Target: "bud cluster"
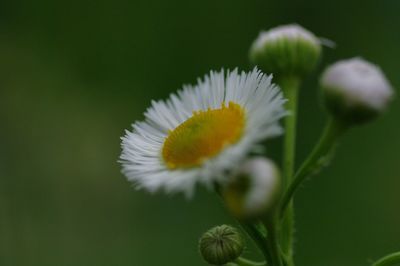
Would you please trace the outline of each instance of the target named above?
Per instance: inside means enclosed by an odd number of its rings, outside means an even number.
[[[392,87],[379,67],[359,57],[350,59],[338,61],[327,68],[321,77],[320,82],[327,110],[336,118],[350,124],[357,124],[369,121],[383,112],[393,95]],[[291,77],[301,78],[312,71],[318,62],[321,54],[321,41],[311,32],[296,24],[275,27],[266,32],[261,32],[250,48],[250,59],[252,63],[259,66],[263,71],[276,75],[280,80]]]
[[[276,266],[293,265],[293,196],[304,180],[315,174],[332,155],[338,139],[350,126],[370,121],[384,111],[393,96],[393,88],[379,67],[359,57],[339,61],[327,67],[321,76],[320,83],[325,106],[330,115],[325,130],[310,155],[299,168],[295,170],[296,117],[298,93],[302,79],[316,67],[321,55],[321,41],[311,32],[296,24],[277,27],[261,33],[250,48],[250,60],[262,70],[275,76],[287,100],[286,109],[290,115],[286,117],[285,125],[284,156],[283,165],[284,175],[282,181],[279,169],[272,161],[263,157],[249,157],[231,171],[230,179],[218,185],[218,191],[231,214],[243,225],[249,235],[260,245],[268,264]],[[199,242],[199,250],[205,261],[212,265],[226,265],[231,262],[235,265],[257,265],[241,257],[244,247],[243,238],[235,228],[227,225],[222,225],[213,228],[203,234]]]

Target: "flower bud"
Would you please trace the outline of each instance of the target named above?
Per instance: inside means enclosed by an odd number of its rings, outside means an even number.
[[[321,52],[321,42],[313,33],[296,24],[279,26],[268,31],[260,33],[258,37],[254,42],[250,50],[250,58],[251,62],[260,67],[264,72],[278,75],[293,75],[301,77],[313,70],[319,60]]]
[[[221,225],[213,228],[204,233],[200,239],[199,244],[199,249],[201,254],[205,261],[212,265],[223,265],[229,262],[236,260],[242,253],[244,249],[244,242],[242,237],[238,231],[234,228],[230,226],[226,225]]]
[[[328,110],[336,117],[349,123],[361,123],[369,121],[384,111],[389,101],[393,95],[392,87],[382,71],[376,66],[360,58],[353,58],[351,59],[339,61],[326,69],[323,74],[320,82],[325,102]]]
[[[246,161],[228,184],[222,189],[222,194],[227,207],[233,215],[240,219],[250,219],[258,217],[268,213],[269,210],[273,207],[277,200],[280,186],[280,177],[278,169],[273,162],[262,157],[256,157]]]

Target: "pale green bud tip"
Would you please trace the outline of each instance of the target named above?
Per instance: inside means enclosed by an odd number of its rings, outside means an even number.
[[[389,82],[380,68],[361,58],[353,58],[351,59],[339,61],[326,69],[323,74],[320,81],[323,92],[325,102],[328,109],[334,116],[351,123],[360,123],[369,121],[384,111],[393,95],[393,90]]]
[[[259,66],[264,72],[280,75],[293,75],[302,76],[312,71],[315,67],[320,57],[321,51],[321,41],[311,32],[296,24],[292,24],[277,27],[265,32],[261,32],[258,37],[254,42],[250,50],[250,59],[254,64]]]
[[[279,170],[273,162],[263,157],[254,157],[245,162],[231,181],[226,184],[222,191],[222,194],[227,207],[237,218],[244,219],[250,219],[258,217],[268,213],[269,210],[274,206],[279,195],[280,187],[280,177]]]
[[[221,225],[213,228],[204,233],[200,239],[199,245],[199,249],[201,254],[205,261],[212,265],[223,265],[229,262],[236,260],[242,253],[244,249],[244,242],[242,237],[238,231],[234,228],[230,226],[226,225]]]

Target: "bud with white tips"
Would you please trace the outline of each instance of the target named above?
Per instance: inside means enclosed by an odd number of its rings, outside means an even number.
[[[200,239],[199,244],[199,250],[201,254],[205,261],[212,265],[224,265],[237,259],[242,253],[244,249],[244,242],[242,237],[238,230],[233,227],[226,225],[221,225],[213,228],[204,233]]]
[[[261,32],[253,44],[250,50],[250,60],[261,68],[264,72],[271,73],[278,75],[293,75],[298,77],[302,77],[312,71],[316,65],[320,57],[321,51],[321,42],[313,33],[296,24],[292,24],[277,27],[265,32]]]
[[[279,195],[280,183],[280,176],[279,171],[273,162],[262,157],[255,157],[246,161],[234,177],[222,190],[222,195],[227,207],[233,215],[240,219],[252,219],[267,214],[271,208],[275,205]]]
[[[327,68],[324,72],[320,82],[325,102],[328,109],[334,116],[349,123],[355,124],[369,121],[384,111],[393,95],[392,87],[382,71],[376,65],[372,64],[367,61],[360,58],[353,58],[351,59],[339,61]]]

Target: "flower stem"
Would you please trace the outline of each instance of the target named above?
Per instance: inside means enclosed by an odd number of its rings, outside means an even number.
[[[234,262],[239,266],[267,266],[267,263],[265,262],[256,262],[246,259],[242,257],[240,257]]]
[[[283,163],[283,187],[287,189],[292,180],[293,176],[295,160],[296,135],[297,113],[298,92],[300,84],[300,79],[293,76],[285,76],[278,80],[278,83],[283,90],[284,94],[288,101],[286,107],[289,113],[285,120],[285,129]],[[292,253],[293,254],[292,248],[294,227],[294,211],[292,202],[290,202],[282,224],[281,238],[283,251],[289,259],[289,266],[293,265]]]
[[[292,201],[294,194],[305,179],[311,175],[316,172],[322,167],[328,163],[338,139],[345,131],[347,129],[347,125],[340,121],[334,118],[330,118],[317,144],[312,151],[309,156],[300,167],[295,176],[294,179],[285,193],[281,205],[281,217],[285,215],[285,210],[289,211],[290,206],[292,205]]]
[[[374,266],[389,266],[399,264],[400,266],[400,252],[396,252],[388,255],[380,259],[373,264],[371,265]]]
[[[278,228],[278,219],[277,221],[276,216],[274,213],[273,217],[271,217],[265,221],[265,224],[268,230],[267,245],[271,255],[271,263],[269,263],[273,266],[282,266],[282,260],[280,247],[279,243]]]
[[[285,119],[285,126],[284,149],[283,167],[284,175],[284,186],[287,187],[290,183],[291,179],[293,175],[295,160],[296,127],[297,121],[297,111],[298,93],[300,82],[298,78],[290,76],[280,78],[278,82],[282,89],[287,100],[286,108],[289,114]]]
[[[272,262],[272,257],[268,248],[266,244],[267,240],[267,239],[258,229],[255,225],[254,223],[246,222],[242,222],[238,221],[242,227],[255,243],[259,249],[262,253],[264,257],[268,262]]]

